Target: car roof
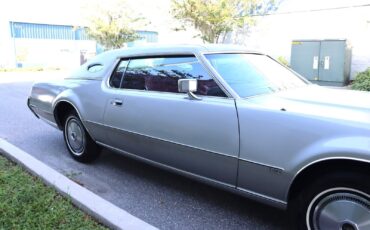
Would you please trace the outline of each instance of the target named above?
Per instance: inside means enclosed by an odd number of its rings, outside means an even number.
[[[244,53],[263,54],[255,51],[248,51],[245,47],[236,45],[214,44],[186,45],[166,45],[151,43],[153,44],[142,45],[135,47],[131,47],[113,50],[104,52],[89,60],[70,76],[78,78],[87,74],[92,78],[100,77],[106,74],[110,69],[110,67],[117,59],[135,57],[153,56],[170,55],[181,55],[188,54],[211,53]],[[97,64],[103,66],[103,70],[95,73],[88,72],[89,67]]]
[[[173,54],[183,54],[215,52],[239,52],[256,53],[261,54],[260,52],[252,51],[248,51],[245,47],[236,45],[214,44],[187,45],[170,45],[152,44],[142,45],[143,46],[124,48],[110,51],[106,52],[107,55],[119,57],[132,56],[145,56],[150,55]]]

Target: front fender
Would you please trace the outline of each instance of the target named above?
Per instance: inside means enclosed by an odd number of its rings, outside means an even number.
[[[315,143],[306,148],[302,151],[294,156],[291,161],[290,168],[286,168],[286,171],[289,171],[291,175],[290,185],[287,189],[286,194],[286,198],[288,198],[288,193],[291,186],[296,178],[306,169],[314,165],[325,161],[336,160],[345,160],[363,162],[370,163],[370,137],[362,136],[350,136],[346,137],[339,137],[334,139],[326,140],[322,140]]]
[[[370,137],[358,136],[353,136],[349,137],[343,137],[327,140],[322,140],[306,148],[295,156],[292,160],[292,167],[290,171],[298,173],[308,166],[316,162],[329,159],[349,159],[361,161],[370,162]]]

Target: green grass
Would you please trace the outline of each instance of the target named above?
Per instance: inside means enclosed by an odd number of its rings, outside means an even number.
[[[27,173],[20,167],[11,162],[2,156],[0,156],[0,229],[89,229],[107,229],[95,221],[89,216],[77,208],[67,199],[58,194],[51,188],[44,185],[41,180]]]

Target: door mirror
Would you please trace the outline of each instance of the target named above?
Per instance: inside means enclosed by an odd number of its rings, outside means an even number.
[[[182,79],[178,80],[178,91],[182,93],[187,93],[189,97],[189,99],[196,100],[200,100],[200,98],[196,96],[196,95],[192,93],[197,91],[197,80],[195,79]]]
[[[195,92],[197,91],[197,80],[195,79],[182,79],[178,80],[178,91],[182,93]]]

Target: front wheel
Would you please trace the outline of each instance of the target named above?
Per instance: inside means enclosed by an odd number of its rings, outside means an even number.
[[[319,230],[329,230],[333,229],[340,230],[370,230],[370,192],[369,175],[354,173],[339,173],[325,176],[319,180],[309,185],[308,188],[303,190],[296,200],[295,210],[297,223],[300,229]]]
[[[100,150],[99,146],[95,143],[87,132],[83,125],[81,121],[75,112],[71,112],[67,117],[64,126],[64,132],[63,132],[66,145],[72,157],[78,161],[83,162],[90,162],[94,160],[99,156]]]

